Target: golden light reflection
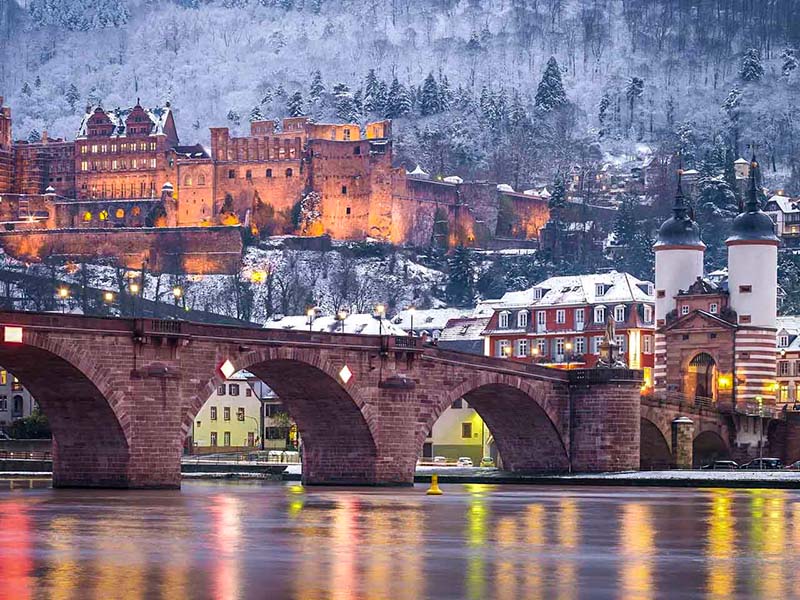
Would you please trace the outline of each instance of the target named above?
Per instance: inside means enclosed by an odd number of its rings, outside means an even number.
[[[53,519],[47,532],[47,541],[53,554],[52,569],[48,576],[52,589],[51,596],[52,600],[66,600],[78,597],[77,587],[79,574],[76,556],[78,550],[76,546],[75,533],[78,526],[75,518],[58,516]]]
[[[545,534],[547,522],[547,514],[543,505],[539,504],[530,504],[526,510],[525,521],[526,525],[525,529],[526,533],[525,538],[527,545],[532,547],[530,551],[530,558],[526,564],[524,580],[524,597],[533,600],[543,599],[542,586],[541,565],[539,561],[540,554],[546,543],[546,538]]]
[[[467,505],[467,542],[468,552],[466,582],[467,597],[471,599],[482,599],[487,597],[486,580],[486,563],[481,551],[487,540],[487,531],[488,509],[486,505],[486,494],[491,488],[484,484],[471,484],[463,486],[470,496]]]
[[[496,542],[498,546],[499,556],[497,563],[497,569],[495,587],[497,600],[515,600],[520,597],[517,587],[518,579],[517,580],[515,553],[518,547],[517,532],[517,526],[515,518],[508,516],[500,518],[495,529]]]
[[[414,509],[409,509],[402,512],[399,518],[397,532],[403,551],[394,557],[400,561],[400,591],[393,597],[398,598],[418,599],[426,597],[426,589],[424,575],[424,550],[426,526],[425,521],[425,513]]]
[[[751,490],[751,546],[753,554],[759,559],[754,567],[755,571],[751,579],[757,587],[759,597],[767,598],[782,598],[786,594],[785,583],[785,492],[781,490]]]
[[[719,489],[712,492],[711,513],[708,520],[709,526],[706,552],[708,557],[707,566],[707,595],[709,599],[720,600],[731,598],[734,592],[736,571],[734,562],[736,546],[736,538],[735,519],[733,515],[733,505],[734,493],[730,490]]]
[[[31,576],[33,567],[31,521],[25,505],[19,502],[5,502],[0,504],[0,555],[2,559],[0,569],[0,581],[2,581],[2,593],[16,600],[29,600],[32,596],[32,588],[33,584]]]
[[[577,577],[576,552],[579,542],[579,514],[576,501],[572,498],[564,498],[560,500],[557,520],[557,535],[560,557],[556,572],[558,599],[571,599],[577,597]]]
[[[630,503],[623,506],[620,534],[622,597],[631,600],[648,600],[654,596],[652,564],[655,547],[654,541],[655,537],[652,522],[651,510],[649,506],[639,503]]]
[[[332,559],[331,588],[331,597],[335,600],[349,600],[355,596],[357,577],[358,546],[359,542],[357,524],[357,519],[360,507],[360,502],[356,497],[346,496],[339,500],[333,519],[332,544],[335,550]]]
[[[169,541],[165,550],[170,559],[161,566],[163,573],[161,584],[161,598],[168,600],[172,598],[187,598],[191,597],[189,576],[191,556],[188,551],[188,546],[186,538],[187,534],[193,535],[191,525],[185,517],[181,516],[170,521],[169,528]]]
[[[127,529],[135,525],[135,516],[125,522],[125,529],[121,528],[118,520],[114,518],[105,518],[99,521],[95,532],[96,544],[96,562],[93,566],[96,571],[96,586],[93,596],[99,600],[111,598],[120,598],[131,599],[142,598],[145,590],[143,548]]]
[[[239,583],[240,579],[238,549],[241,542],[241,521],[242,511],[241,500],[235,496],[222,494],[214,497],[211,508],[211,512],[213,516],[213,541],[217,554],[212,575],[212,581],[213,597],[223,599],[232,600],[240,597]]]

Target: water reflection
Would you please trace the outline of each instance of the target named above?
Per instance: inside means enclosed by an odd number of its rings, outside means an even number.
[[[16,489],[0,492],[0,598],[28,599],[139,598],[198,598],[229,599],[260,597],[307,599],[464,598],[532,599],[610,597],[640,600],[673,596],[696,597],[699,591],[709,599],[791,597],[800,586],[800,499],[795,492],[756,490],[638,490],[635,495],[618,490],[533,488],[493,486],[445,486],[444,497],[426,498],[423,488],[396,490],[331,490],[269,484],[221,484],[191,483],[181,493],[95,492]]]

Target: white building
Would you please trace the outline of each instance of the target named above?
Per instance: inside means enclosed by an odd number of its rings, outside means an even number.
[[[343,314],[344,319],[338,316],[324,315],[318,310],[314,310],[312,315],[288,316],[277,315],[263,325],[266,329],[281,329],[285,330],[370,335],[382,335],[405,336],[409,335],[406,331],[383,316],[362,313],[350,314]]]
[[[0,428],[10,425],[13,421],[30,416],[33,411],[37,408],[36,402],[31,395],[11,373],[0,367]]]

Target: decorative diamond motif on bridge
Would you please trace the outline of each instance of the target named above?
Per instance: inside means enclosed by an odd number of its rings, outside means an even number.
[[[345,364],[339,372],[339,376],[343,383],[347,384],[352,377],[352,373],[346,364]]]
[[[230,379],[230,378],[236,371],[234,366],[227,358],[220,368],[220,371],[226,379]]]

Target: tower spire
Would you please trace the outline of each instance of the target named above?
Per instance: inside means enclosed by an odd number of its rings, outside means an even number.
[[[755,150],[753,150],[750,163],[749,176],[749,183],[746,203],[745,208],[746,212],[756,212],[761,208],[758,196],[758,181],[759,165],[756,159]]]
[[[677,219],[683,219],[687,217],[688,208],[682,190],[682,179],[683,169],[682,154],[678,152],[677,187],[673,207],[673,213]]]

